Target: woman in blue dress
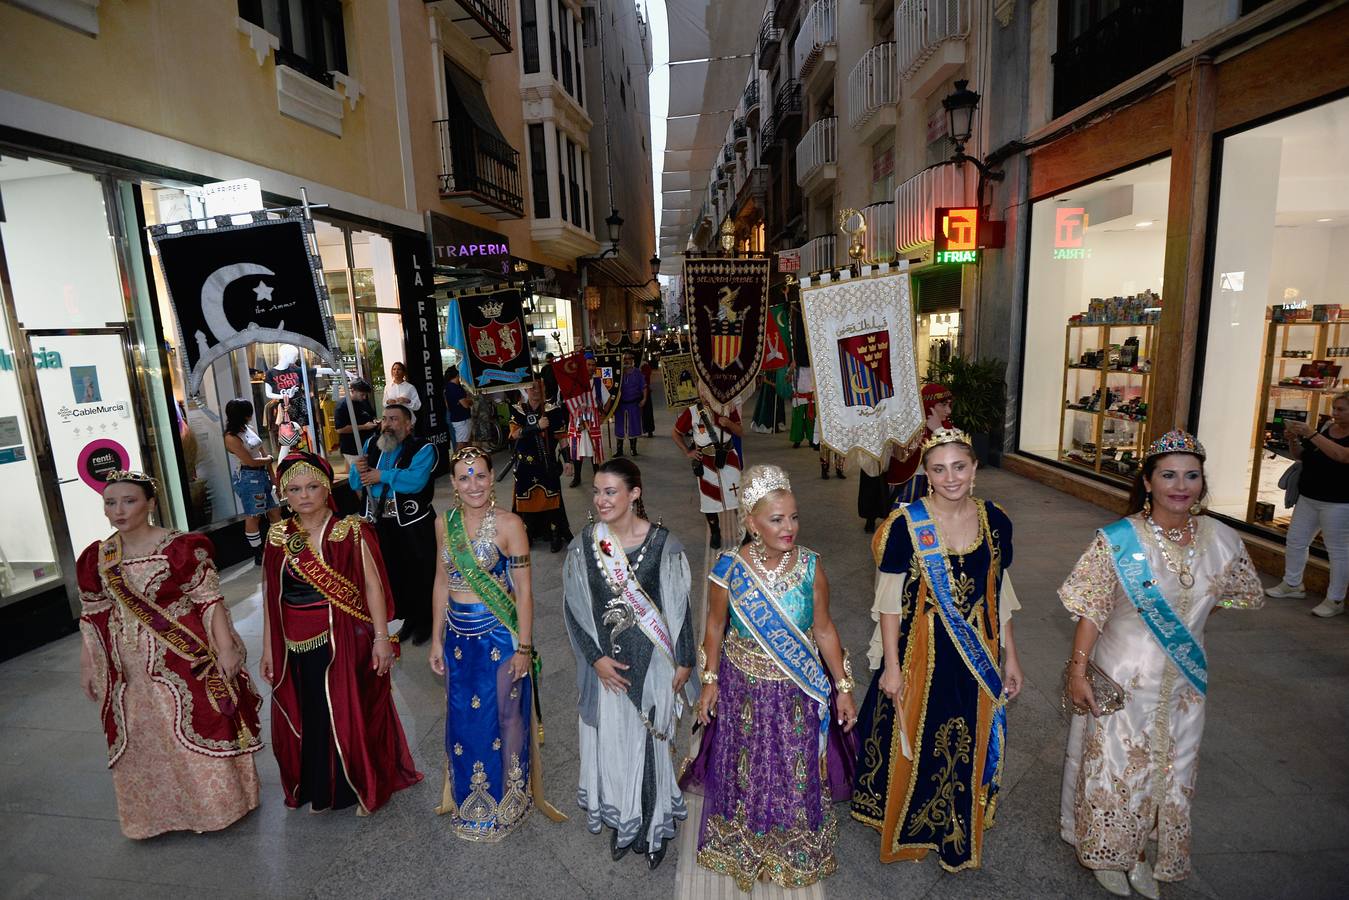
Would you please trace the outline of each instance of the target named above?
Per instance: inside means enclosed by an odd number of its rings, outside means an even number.
[[[528,537],[522,520],[514,513],[496,510],[491,458],[477,447],[464,447],[451,460],[451,474],[459,504],[436,523],[441,556],[434,587],[434,631],[429,660],[433,672],[446,678],[446,774],[439,814],[451,816],[455,835],[468,840],[494,842],[516,829],[536,804],[555,822],[566,818],[544,800],[535,734],[538,657],[532,646],[533,608]]]

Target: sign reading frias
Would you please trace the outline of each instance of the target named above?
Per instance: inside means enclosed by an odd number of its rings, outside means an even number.
[[[479,391],[488,392],[518,387],[532,379],[530,354],[522,298],[518,289],[506,289],[488,293],[464,295],[457,298],[459,311],[467,340],[467,363],[471,382]]]
[[[763,355],[766,331],[767,295],[770,260],[762,258],[742,259],[685,259],[683,277],[695,370],[717,412],[726,413],[746,394],[755,387]]]
[[[824,443],[841,454],[857,449],[879,460],[884,457],[887,444],[906,446],[920,434],[924,422],[916,366],[909,277],[906,270],[816,284],[802,283],[802,305],[810,354],[816,381],[817,409]]]
[[[188,394],[197,395],[205,372],[216,359],[256,342],[295,344],[315,352],[332,364],[335,337],[326,326],[319,262],[311,254],[307,231],[311,226],[296,209],[255,214],[256,220],[237,226],[228,218],[214,220],[219,227],[202,227],[202,223],[188,222],[153,226],[150,233],[155,241],[171,303],[178,319],[188,378]],[[279,213],[285,218],[261,218]]]

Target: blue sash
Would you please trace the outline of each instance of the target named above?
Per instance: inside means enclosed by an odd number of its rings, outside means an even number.
[[[1127,595],[1151,633],[1171,661],[1201,695],[1207,695],[1207,663],[1204,651],[1160,591],[1133,524],[1127,519],[1121,519],[1101,529],[1101,533],[1110,545],[1115,572]]]
[[[914,549],[922,563],[927,585],[933,596],[946,631],[973,676],[994,703],[994,714],[983,775],[984,785],[992,781],[999,767],[1006,727],[1006,714],[1002,682],[997,665],[978,633],[959,611],[952,594],[952,578],[949,561],[939,539],[935,523],[921,498],[905,507]]]
[[[725,581],[732,611],[753,635],[759,646],[795,684],[817,704],[820,718],[820,765],[824,766],[824,752],[829,722],[829,704],[831,684],[814,645],[786,615],[771,592],[738,554],[727,553],[714,566],[713,575]]]

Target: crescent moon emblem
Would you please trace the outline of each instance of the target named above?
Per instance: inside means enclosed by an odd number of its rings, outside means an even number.
[[[872,386],[868,385],[859,385],[858,378],[855,374],[850,376],[850,379],[852,390],[859,395],[864,396],[869,395],[872,390]]]
[[[251,275],[276,275],[273,271],[263,266],[250,263],[237,263],[218,268],[204,282],[201,291],[201,300],[203,316],[217,343],[222,342],[238,332],[231,326],[224,310],[224,293],[227,287],[235,281]]]

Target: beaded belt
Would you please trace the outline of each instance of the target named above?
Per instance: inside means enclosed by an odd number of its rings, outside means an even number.
[[[727,635],[723,645],[723,656],[749,677],[770,681],[787,681],[791,679],[772,658],[761,650],[752,638],[744,638],[732,633]]]

